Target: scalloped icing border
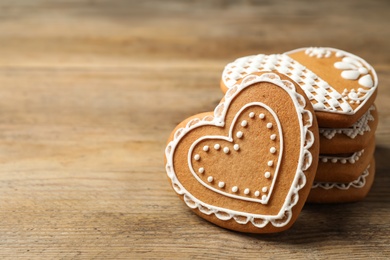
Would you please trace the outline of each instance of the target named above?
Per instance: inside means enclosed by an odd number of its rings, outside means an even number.
[[[364,135],[365,132],[367,132],[371,131],[369,124],[370,121],[374,121],[376,120],[372,114],[371,111],[377,110],[376,109],[374,105],[372,105],[364,115],[355,123],[350,127],[348,128],[319,128],[319,133],[323,136],[329,140],[334,139],[332,138],[338,134],[343,134],[347,136],[352,139],[359,135]]]
[[[227,91],[223,100],[214,110],[214,116],[207,116],[201,119],[197,118],[190,120],[185,127],[177,130],[174,135],[173,139],[167,146],[165,150],[165,155],[167,160],[166,167],[166,171],[169,178],[176,193],[183,196],[185,203],[192,209],[197,209],[204,214],[209,215],[214,214],[219,219],[225,221],[233,219],[239,224],[246,224],[250,221],[256,228],[262,228],[270,223],[276,227],[283,227],[291,220],[292,214],[292,209],[297,203],[299,199],[299,192],[306,184],[306,177],[304,173],[311,166],[313,159],[310,150],[314,142],[314,134],[308,129],[312,126],[313,120],[313,116],[311,112],[305,109],[306,103],[304,97],[295,91],[295,87],[293,83],[287,80],[283,80],[276,74],[269,72],[259,76],[255,75],[248,75],[242,80],[241,84],[237,84]],[[293,182],[287,195],[284,203],[280,211],[277,215],[262,215],[236,211],[211,205],[199,200],[185,189],[179,181],[174,171],[173,162],[173,155],[176,147],[185,134],[200,126],[211,125],[223,127],[225,116],[231,102],[242,90],[251,85],[260,82],[266,82],[274,84],[286,91],[289,95],[295,106],[301,131],[300,158]],[[307,115],[305,121],[303,115]]]
[[[313,183],[312,189],[322,188],[323,189],[327,190],[334,189],[347,190],[352,187],[355,188],[359,189],[364,187],[366,183],[366,179],[369,174],[369,172],[370,164],[361,175],[357,179],[353,181],[348,183],[322,182],[317,182]]]

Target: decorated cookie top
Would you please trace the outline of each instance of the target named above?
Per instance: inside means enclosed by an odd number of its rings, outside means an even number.
[[[244,232],[267,233],[280,231],[289,228],[297,217],[308,195],[316,170],[318,158],[318,128],[311,105],[305,98],[301,89],[284,76],[273,73],[260,73],[256,75],[249,75],[228,90],[224,98],[214,111],[190,118],[179,124],[170,137],[166,150],[166,170],[175,191],[198,215],[222,227]],[[284,100],[283,104],[278,100]]]
[[[288,52],[284,54],[266,55],[262,54],[240,58],[226,66],[222,75],[221,87],[225,91],[235,85],[237,81],[254,72],[265,71],[276,71],[284,74],[288,76],[302,87],[312,104],[316,112],[322,112],[327,114],[350,115],[358,114],[356,119],[360,117],[373,102],[378,83],[376,72],[369,64],[362,59],[354,55],[347,52],[331,48],[303,48]],[[329,126],[340,127],[331,123],[332,120],[340,120],[340,117],[330,117],[325,115],[324,121],[320,114],[319,122],[321,126]],[[354,122],[355,118],[346,122],[344,126],[350,125]]]

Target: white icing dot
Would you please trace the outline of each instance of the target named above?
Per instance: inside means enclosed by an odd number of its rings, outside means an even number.
[[[240,148],[238,144],[236,144],[233,146],[234,150],[238,151]]]
[[[265,201],[267,197],[266,195],[263,195],[262,198],[263,201]]]
[[[346,162],[346,159],[342,159],[341,162],[343,164],[347,163]]]
[[[322,158],[322,160],[321,158],[322,162],[326,163],[328,160],[327,158]]]
[[[234,193],[238,191],[238,187],[237,186],[233,186],[232,188],[232,192],[234,192]]]
[[[351,92],[348,96],[352,99],[357,99],[358,98],[358,94],[354,92]]]
[[[270,179],[271,173],[270,172],[265,172],[264,177],[268,179],[269,177]]]
[[[337,51],[336,53],[336,57],[343,57],[344,55],[344,53],[340,51]]]
[[[257,197],[261,194],[260,193],[259,191],[255,191],[254,195]]]
[[[275,140],[276,138],[276,134],[272,134],[270,137],[271,140]]]
[[[365,68],[363,67],[361,67],[357,70],[359,70],[360,74],[367,74],[368,72],[369,71]]]
[[[224,153],[227,153],[225,154],[229,153],[229,148],[228,147],[224,147],[223,149]]]
[[[263,187],[262,190],[262,192],[265,192],[263,193],[267,192],[268,188],[267,187]]]
[[[250,118],[252,118],[256,115],[255,114],[254,112],[250,112],[249,115]]]
[[[273,161],[271,160],[269,161],[268,161],[267,165],[271,167],[272,165],[273,167]]]
[[[337,158],[332,158],[331,161],[332,163],[336,163],[337,162]]]
[[[214,149],[219,150],[220,149],[220,145],[219,144],[215,144],[214,147]]]
[[[219,182],[218,185],[218,187],[223,188],[225,185],[225,183],[223,182]]]
[[[270,128],[268,129],[272,128],[272,123],[267,123],[267,128]]]
[[[260,119],[264,119],[265,117],[265,116],[262,112],[259,116]]]
[[[213,180],[214,180],[212,176],[209,176],[207,179],[208,182],[213,182]]]
[[[247,126],[247,122],[248,121],[244,120],[241,122],[241,126],[246,127]]]
[[[359,79],[358,83],[363,86],[369,88],[373,87],[373,81],[371,75],[368,74],[364,76]]]
[[[207,152],[209,149],[209,145],[208,147],[207,145],[203,147],[203,151]]]
[[[194,158],[197,162],[200,158],[200,155],[199,154],[195,154]]]
[[[238,131],[236,134],[236,135],[238,138],[242,138],[243,134],[241,131]]]
[[[355,70],[344,70],[341,74],[341,75],[344,79],[355,80],[360,76],[360,75],[359,71]]]
[[[244,190],[244,194],[247,194],[245,195],[249,194],[250,191],[249,188],[247,188]]]
[[[271,147],[270,150],[270,151],[273,155],[276,151],[276,148],[275,147]]]
[[[201,168],[199,168],[198,172],[202,174],[203,174],[205,170],[202,166]]]

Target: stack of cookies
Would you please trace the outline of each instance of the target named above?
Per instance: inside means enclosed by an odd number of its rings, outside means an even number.
[[[312,189],[307,201],[319,203],[330,203],[351,202],[363,199],[367,194],[373,182],[375,171],[375,161],[373,156],[375,148],[375,132],[378,122],[378,114],[374,102],[376,96],[378,80],[375,70],[364,60],[350,53],[332,48],[302,48],[279,55],[258,55],[242,57],[227,65],[222,74],[221,89],[225,92],[248,74],[264,71],[275,71],[285,74],[301,86],[312,104],[318,121],[320,137],[320,147],[319,162],[315,179]]]
[[[374,151],[375,147],[375,132],[378,121],[377,109],[374,104],[378,81],[375,71],[367,62],[352,54],[332,48],[304,48],[277,55],[257,55],[240,58],[229,64],[224,69],[220,86],[225,94],[214,111],[198,114],[184,120],[171,133],[165,151],[165,168],[172,187],[179,197],[199,216],[217,225],[228,229],[253,233],[271,233],[286,230],[295,222],[305,202],[334,203],[358,201],[366,196],[373,182],[375,171]]]

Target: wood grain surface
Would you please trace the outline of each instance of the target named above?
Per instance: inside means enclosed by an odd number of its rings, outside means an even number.
[[[390,258],[390,23],[390,1],[180,1],[129,1],[123,0],[101,1],[86,0],[58,1],[0,1],[0,259],[192,259],[279,258],[298,259]],[[219,78],[225,64],[240,56],[261,53],[278,53],[304,46],[329,46],[347,50],[364,58],[376,68],[380,82],[380,90],[376,103],[380,112],[376,151],[377,174],[372,190],[363,202],[339,205],[306,205],[293,228],[283,233],[271,235],[247,235],[221,229],[196,216],[179,200],[167,181],[163,159],[166,138],[177,123],[191,115],[213,109],[222,96],[219,86]]]

